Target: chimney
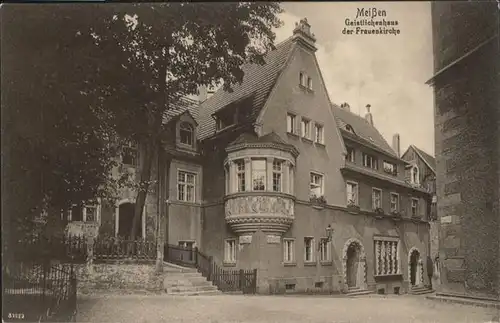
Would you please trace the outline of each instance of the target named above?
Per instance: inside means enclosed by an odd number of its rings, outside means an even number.
[[[348,111],[350,111],[350,107],[348,103],[346,102],[344,103],[342,103],[340,107]]]
[[[366,121],[371,125],[373,126],[374,125],[373,120],[373,119],[372,115],[370,111],[371,105],[369,104],[366,105],[367,112],[365,116]]]
[[[209,87],[206,91],[207,95],[206,93],[207,100],[209,98],[216,92],[214,88],[213,87]]]
[[[400,157],[400,135],[396,133],[396,134],[393,135],[392,143],[392,147],[394,151],[395,151],[397,156]]]
[[[308,18],[304,18],[300,20],[300,22],[295,24],[295,27],[293,31],[293,36],[294,40],[299,42],[304,45],[306,45],[304,46],[314,52],[318,49],[315,46],[316,39],[314,34],[312,33],[311,32],[311,27],[308,22],[307,19]]]
[[[205,101],[208,97],[207,96],[207,90],[205,86],[199,86],[198,89],[198,95],[197,99],[200,103]]]

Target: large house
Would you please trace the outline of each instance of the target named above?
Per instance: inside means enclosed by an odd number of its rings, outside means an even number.
[[[185,99],[183,107],[170,112],[165,121],[165,138],[153,170],[153,177],[159,179],[159,183],[148,197],[139,234],[146,239],[154,239],[158,236],[166,243],[198,248],[222,266],[237,269],[257,268],[259,293],[277,293],[293,291],[330,291],[369,290],[387,293],[402,293],[427,282],[422,261],[428,255],[428,191],[405,181],[406,162],[399,157],[399,136],[395,136],[396,151],[389,145],[375,127],[369,107],[365,118],[352,113],[346,103],[339,106],[332,104],[325,87],[315,54],[315,39],[305,18],[296,25],[291,37],[279,44],[266,57],[266,65],[245,65],[243,82],[234,86],[232,93],[219,89],[199,105]],[[102,206],[99,212],[100,234],[125,235],[129,232],[135,193],[124,189],[123,199],[112,206]],[[126,171],[135,172],[135,167],[142,162],[133,146],[124,158]]]

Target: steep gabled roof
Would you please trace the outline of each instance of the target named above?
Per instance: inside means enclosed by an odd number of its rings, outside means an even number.
[[[351,126],[355,136],[361,139],[369,146],[372,146],[382,151],[395,158],[399,158],[391,147],[376,128],[370,124],[366,119],[346,109],[342,108],[335,104],[332,104],[332,110],[338,127],[342,130],[349,131],[345,128]]]
[[[187,111],[188,111],[196,122],[200,122],[198,120],[199,105],[198,101],[193,100],[186,97],[184,97],[179,100],[177,104],[170,106],[168,110],[165,113],[163,119],[163,124],[166,124],[174,118],[178,117]]]
[[[410,145],[424,162],[432,171],[432,172],[436,173],[436,161],[434,157],[420,149],[414,145]]]
[[[291,37],[277,45],[275,50],[269,52],[264,58],[266,63],[264,65],[252,64],[246,64],[241,67],[245,74],[241,84],[233,84],[231,93],[221,88],[208,99],[201,104],[199,111],[199,139],[202,140],[209,137],[215,133],[216,127],[216,123],[212,116],[216,112],[222,108],[234,102],[242,99],[252,97],[248,122],[254,122],[267,100],[269,95],[275,84],[277,79],[284,67],[290,52],[293,47],[293,42]]]

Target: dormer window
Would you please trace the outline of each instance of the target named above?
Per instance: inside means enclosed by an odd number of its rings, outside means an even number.
[[[351,125],[347,124],[345,127],[345,129],[349,132],[353,133],[354,135],[354,130]]]
[[[193,141],[194,135],[193,127],[190,123],[186,122],[182,122],[180,125],[179,134],[180,138],[180,142],[183,144],[191,146],[193,145]]]
[[[235,124],[235,110],[231,109],[227,109],[217,114],[216,118],[217,122],[216,124],[217,126],[217,130],[221,130]]]

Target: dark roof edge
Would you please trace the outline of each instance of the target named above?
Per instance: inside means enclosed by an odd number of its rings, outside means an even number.
[[[258,142],[254,143],[241,143],[234,145],[230,145],[225,149],[227,153],[240,150],[248,148],[268,148],[275,149],[291,153],[295,158],[299,155],[299,151],[293,146],[288,144],[275,143],[267,142]]]

